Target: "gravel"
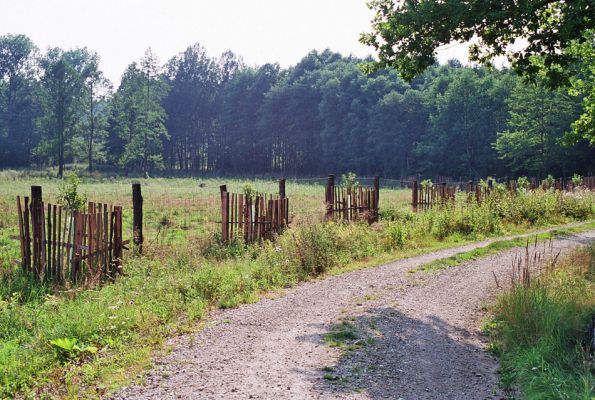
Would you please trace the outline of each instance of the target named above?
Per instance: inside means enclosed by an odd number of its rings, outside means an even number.
[[[145,376],[144,382],[127,387],[112,395],[113,399],[463,399],[498,399],[506,397],[498,390],[497,360],[486,351],[486,340],[479,331],[486,304],[493,302],[496,294],[510,282],[512,257],[525,249],[516,249],[434,273],[406,273],[411,269],[427,262],[487,245],[490,241],[440,251],[298,285],[275,298],[264,298],[260,302],[214,313],[200,332],[170,340],[173,352],[155,361],[155,368]],[[358,338],[351,342],[353,350],[328,346],[322,338],[341,320],[355,326]],[[595,230],[551,241],[555,253],[595,241]]]

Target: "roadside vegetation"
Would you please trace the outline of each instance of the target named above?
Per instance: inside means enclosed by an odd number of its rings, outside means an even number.
[[[296,208],[291,227],[273,241],[249,245],[236,240],[225,246],[218,241],[217,225],[207,223],[216,217],[218,184],[214,181],[149,179],[144,183],[146,239],[142,258],[130,256],[125,260],[125,275],[113,283],[96,288],[60,287],[38,284],[10,261],[18,258],[18,243],[10,238],[15,224],[14,195],[27,193],[29,183],[25,180],[5,181],[0,184],[5,190],[0,201],[0,244],[3,266],[0,279],[0,398],[18,394],[25,397],[98,397],[137,378],[151,365],[151,355],[162,350],[165,338],[200,328],[200,322],[211,309],[232,307],[257,300],[263,293],[282,289],[298,282],[329,274],[504,234],[525,232],[536,228],[589,219],[594,215],[593,193],[580,191],[568,194],[551,191],[521,192],[514,196],[498,187],[488,200],[479,205],[462,194],[451,204],[421,213],[411,213],[407,204],[410,191],[381,191],[381,220],[376,224],[323,221],[324,187],[316,184],[288,184],[288,197],[305,208]],[[78,189],[92,200],[125,201],[125,225],[130,230],[129,180],[107,179],[103,182],[83,180]],[[44,187],[44,198],[51,199],[59,192],[49,181]],[[258,181],[250,183],[259,190],[274,191],[269,183]],[[239,190],[247,182],[227,181],[228,185]]]
[[[525,399],[578,399],[591,400],[595,391],[595,369],[589,349],[593,344],[592,319],[595,315],[595,245],[577,251],[554,265],[548,265],[545,272],[538,277],[516,282],[511,291],[502,295],[493,310],[494,319],[485,327],[492,337],[491,348],[501,359],[501,385],[510,391],[519,390]]]
[[[466,252],[458,253],[452,256],[432,261],[414,268],[408,271],[409,273],[424,272],[433,272],[457,266],[464,263],[482,258],[518,247],[523,247],[527,246],[531,243],[537,244],[539,242],[550,240],[555,237],[581,232],[595,228],[595,220],[588,223],[570,227],[557,228],[548,232],[538,234],[525,237],[516,237],[512,239],[499,240],[491,243],[487,246],[474,249]]]

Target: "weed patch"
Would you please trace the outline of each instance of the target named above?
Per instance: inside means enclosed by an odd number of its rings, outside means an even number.
[[[507,390],[518,386],[525,397],[531,399],[592,399],[595,382],[594,370],[585,345],[589,325],[595,312],[595,246],[577,251],[535,279],[515,284],[512,290],[500,297],[493,311],[494,319],[484,325],[484,329],[491,337],[490,349],[501,357],[501,383]]]

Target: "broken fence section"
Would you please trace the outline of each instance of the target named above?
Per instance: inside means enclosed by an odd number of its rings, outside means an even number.
[[[373,187],[356,186],[352,187],[339,187],[335,186],[335,175],[329,175],[327,181],[325,200],[327,207],[326,215],[327,219],[339,218],[348,221],[367,219],[369,223],[378,222],[379,213],[379,177],[374,177]]]
[[[227,192],[225,184],[221,188],[221,240],[226,243],[234,239],[242,239],[247,243],[269,239],[281,233],[289,224],[289,200],[285,197],[268,194],[257,194],[247,195]]]
[[[443,183],[428,185],[423,185],[416,180],[412,181],[412,205],[413,211],[426,210],[436,206],[442,206],[455,199],[457,192],[466,192],[468,200],[475,199],[476,203],[480,203],[488,197],[494,188],[496,183],[495,179],[489,179],[482,183],[470,181],[466,183],[461,182],[453,184]],[[589,190],[595,190],[595,177],[589,176],[587,177],[582,177],[580,185],[576,185],[571,178],[562,178],[551,181],[545,180],[540,181],[536,178],[528,178],[526,190],[532,191],[539,189],[547,190],[550,189],[571,192],[578,188]],[[499,183],[504,185],[509,192],[516,193],[518,189],[518,181],[505,179]]]
[[[436,205],[443,205],[450,201],[454,201],[458,189],[457,185],[452,185],[444,183],[429,185],[424,185],[420,184],[415,180],[412,185],[412,206],[414,211],[429,209]]]
[[[111,279],[122,272],[122,253],[128,241],[122,241],[122,207],[89,202],[87,212],[68,209],[62,206],[47,203],[35,198],[23,197],[17,196],[17,204],[21,258],[21,265],[24,270],[33,274],[40,280],[51,280],[57,283],[95,283],[105,279]]]

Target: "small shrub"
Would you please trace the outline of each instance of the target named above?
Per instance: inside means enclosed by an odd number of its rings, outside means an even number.
[[[392,222],[387,224],[384,230],[385,234],[385,247],[387,250],[400,249],[404,248],[408,241],[409,236],[409,232],[408,227],[398,220],[397,222]]]
[[[61,183],[58,188],[58,202],[65,207],[74,210],[81,210],[86,206],[87,200],[86,196],[78,192],[78,187],[80,183],[80,180],[76,173],[72,172],[67,175],[66,180]]]
[[[578,174],[574,173],[572,177],[571,179],[572,179],[573,186],[578,187],[582,185],[583,181],[582,176]]]
[[[565,193],[561,196],[559,204],[559,212],[564,216],[578,220],[585,220],[591,217],[593,213],[593,203],[586,198],[591,195],[588,193],[573,192],[575,193]]]
[[[357,180],[357,175],[353,172],[349,172],[341,175],[341,186],[351,190],[352,189],[359,186],[359,182]]]
[[[245,254],[249,246],[240,238],[236,237],[232,238],[229,242],[225,243],[222,241],[220,232],[216,232],[211,234],[208,238],[199,244],[201,253],[205,258],[215,260],[223,260],[231,258],[238,258],[244,254]]]
[[[255,196],[256,195],[256,191],[250,183],[245,183],[242,188],[243,192],[246,198],[251,198]]]
[[[333,223],[326,224],[317,224],[305,226],[298,230],[294,236],[296,255],[299,261],[302,272],[307,275],[316,276],[325,273],[333,267],[337,265],[337,260],[334,235],[333,234],[334,229],[332,229]]]
[[[522,190],[526,190],[530,187],[530,183],[529,179],[525,176],[522,176],[517,179],[517,189]]]
[[[99,350],[94,346],[90,346],[82,344],[77,344],[78,340],[75,338],[58,338],[60,339],[51,340],[50,344],[56,349],[58,358],[63,362],[65,362],[71,359],[87,354],[94,354]]]
[[[431,179],[425,179],[421,181],[421,187],[425,190],[430,188],[433,187],[433,183]]]

